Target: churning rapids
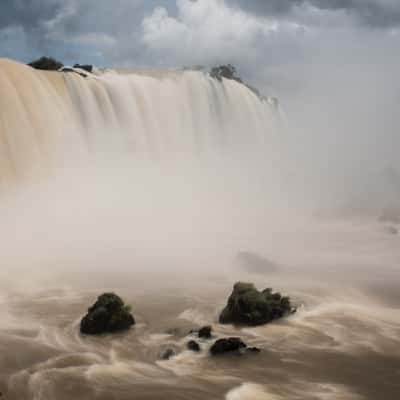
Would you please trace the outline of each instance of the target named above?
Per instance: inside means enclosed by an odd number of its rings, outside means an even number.
[[[0,60],[0,235],[2,254],[0,277],[0,391],[6,400],[155,400],[159,399],[284,400],[398,400],[400,396],[400,346],[399,235],[390,235],[381,224],[371,218],[318,219],[306,210],[304,195],[298,194],[288,178],[289,162],[285,153],[285,124],[274,102],[261,98],[239,82],[225,80],[219,82],[200,72],[108,71],[85,78],[73,73],[41,72],[8,60]],[[218,313],[223,307],[235,281],[252,281],[260,288],[271,287],[290,295],[299,312],[283,320],[257,328],[239,328],[218,324]],[[93,337],[79,335],[79,321],[98,294],[114,290],[131,306],[137,323],[129,332]],[[211,358],[205,350],[198,354],[185,350],[188,330],[212,323],[216,337],[239,336],[247,343],[263,349],[259,354]],[[167,348],[174,348],[179,355],[161,362],[160,353]]]

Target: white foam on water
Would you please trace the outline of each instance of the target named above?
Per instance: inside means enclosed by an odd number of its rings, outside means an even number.
[[[272,394],[267,392],[265,386],[252,383],[244,383],[241,385],[233,389],[227,393],[225,399],[228,400],[281,400],[281,397]]]

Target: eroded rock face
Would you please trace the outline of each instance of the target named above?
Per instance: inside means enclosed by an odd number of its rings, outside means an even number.
[[[247,345],[239,338],[235,337],[230,337],[232,338],[227,338],[219,339],[214,343],[210,349],[210,351],[211,355],[215,356],[224,354],[228,353],[237,352],[241,350],[242,349],[246,349]]]
[[[266,289],[262,291],[258,291],[253,284],[239,282],[234,285],[233,291],[228,300],[228,303],[220,315],[219,319],[220,323],[227,324],[232,324],[252,326],[261,325],[283,317],[295,311],[290,302],[289,297],[284,297],[279,293],[273,293],[271,289]]]
[[[136,323],[130,311],[130,307],[126,306],[120,297],[113,293],[105,293],[98,297],[96,303],[89,308],[87,315],[82,318],[80,328],[81,333],[92,335],[106,333],[111,333],[126,330]]]

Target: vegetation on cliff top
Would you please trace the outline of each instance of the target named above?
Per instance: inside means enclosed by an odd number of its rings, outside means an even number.
[[[50,57],[42,57],[36,60],[35,60],[28,64],[30,66],[33,68],[41,70],[46,70],[57,71],[63,67],[64,65],[60,62]]]

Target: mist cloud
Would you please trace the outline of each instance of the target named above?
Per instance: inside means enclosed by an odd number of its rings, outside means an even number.
[[[397,149],[400,145],[397,129],[399,124],[400,86],[398,75],[400,67],[400,2],[395,0],[118,0],[111,2],[107,0],[2,0],[0,20],[0,55],[25,61],[43,55],[55,56],[65,63],[92,63],[102,66],[121,66],[170,68],[201,64],[207,67],[224,63],[233,63],[243,78],[266,94],[278,96],[288,116],[288,123],[295,128],[287,136],[287,144],[308,166],[308,170],[324,175],[325,184],[335,190],[325,171],[334,172],[331,179],[348,179],[350,184],[361,177],[366,180],[367,172],[389,165],[398,165]]]

